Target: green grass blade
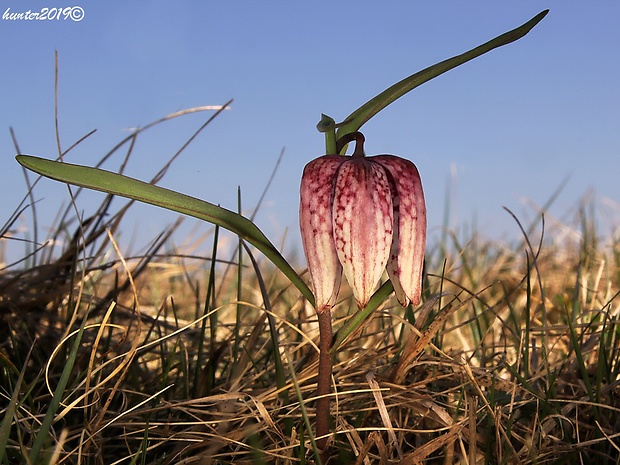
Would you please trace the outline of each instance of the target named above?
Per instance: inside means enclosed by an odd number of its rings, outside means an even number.
[[[250,249],[242,242],[254,269],[263,301],[267,316],[270,334],[273,350],[275,370],[275,378],[278,389],[284,388],[286,384],[283,365],[280,354],[280,348],[278,331],[275,319],[272,313],[273,310],[271,304],[268,291],[257,263]],[[284,389],[279,396],[288,404],[288,394]]]
[[[243,287],[243,241],[239,238],[237,248],[237,302],[235,316],[235,322],[233,338],[233,359],[236,364],[239,360],[239,355],[241,340],[242,339],[241,332],[242,319],[241,317],[244,307],[240,303],[243,299],[242,291]],[[242,214],[242,206],[240,186],[238,186],[238,213]]]
[[[337,138],[355,131],[381,110],[405,94],[424,83],[456,67],[482,55],[494,49],[513,42],[523,37],[545,17],[549,10],[544,10],[527,22],[522,25],[462,54],[453,57],[431,66],[408,77],[395,84],[364,104],[345,119],[339,126],[337,130]]]
[[[11,428],[16,410],[19,403],[19,396],[21,387],[30,358],[35,342],[30,348],[27,354],[21,371],[17,380],[8,406],[6,409],[4,418],[0,426],[0,464],[3,462],[6,451],[6,449],[10,435]]]
[[[305,425],[314,454],[317,465],[322,465],[321,455],[316,443],[308,413],[306,409],[302,393],[295,372],[295,368],[287,351],[285,355],[291,376],[291,378],[299,403],[300,412]],[[301,442],[302,438],[300,438],[300,448],[304,448]],[[304,461],[305,459],[305,453],[304,455]]]
[[[149,441],[149,434],[148,436],[149,428],[149,421],[147,416],[146,425],[145,423],[143,438],[138,451],[133,457],[129,465],[136,465],[139,458],[141,465],[146,465],[146,457],[148,449]]]
[[[384,302],[393,291],[393,287],[391,281],[386,281],[373,295],[365,307],[357,311],[337,332],[335,337],[335,341],[331,350],[332,353],[336,353],[340,345],[365,322],[368,317]]]
[[[198,341],[198,346],[192,391],[194,397],[205,396],[209,395],[215,384],[215,373],[217,369],[216,357],[213,357],[216,351],[217,328],[218,322],[218,312],[212,310],[216,308],[215,299],[215,282],[217,255],[219,235],[219,226],[216,225],[213,238],[213,244],[211,256],[211,263],[207,287],[202,316],[209,314],[208,318],[210,331],[209,336],[209,352],[207,357],[204,356],[205,349],[207,318],[203,318],[200,327],[200,335]],[[201,386],[200,380],[204,370],[206,374],[205,378],[205,383]]]
[[[584,386],[589,398],[592,403],[596,403],[596,398],[594,389],[593,389],[588,371],[588,367],[585,361],[583,352],[582,351],[583,346],[582,341],[582,336],[578,335],[575,326],[575,322],[570,313],[570,309],[567,305],[566,310],[566,319],[568,327],[568,333],[572,347],[572,349],[575,355],[578,367],[579,368]],[[594,412],[598,421],[598,407],[595,405]]]
[[[77,358],[77,354],[86,325],[87,319],[87,314],[83,318],[79,329],[77,330],[75,340],[72,346],[52,398],[38,432],[35,438],[28,458],[29,462],[34,464],[39,463],[39,454],[45,442],[49,437],[49,432],[62,399],[65,394],[65,390],[69,382],[70,377]]]
[[[309,302],[314,306],[314,297],[311,290],[276,248],[252,221],[234,212],[202,200],[151,184],[112,172],[84,166],[58,162],[28,155],[19,155],[15,158],[22,166],[51,179],[136,200],[197,218],[220,226],[236,234],[242,239],[256,247],[295,285]]]

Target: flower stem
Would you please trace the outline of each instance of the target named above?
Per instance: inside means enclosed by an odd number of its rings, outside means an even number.
[[[319,326],[319,364],[318,371],[316,413],[316,430],[317,444],[318,448],[322,450],[324,454],[327,452],[328,435],[330,431],[330,401],[332,368],[333,360],[330,351],[332,344],[333,335],[332,330],[331,311],[328,309],[321,313],[317,313]]]
[[[353,158],[362,158],[365,156],[364,151],[364,146],[365,138],[361,132],[356,131],[346,134],[338,139],[336,143],[337,151],[339,154],[350,142],[355,141],[356,145],[354,152],[352,155]]]

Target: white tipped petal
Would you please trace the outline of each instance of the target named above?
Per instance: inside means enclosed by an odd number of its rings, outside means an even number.
[[[359,307],[363,308],[367,303],[385,268],[389,257],[392,240],[393,218],[393,204],[387,174],[381,166],[364,158],[349,158],[340,168],[336,177],[333,208],[334,224],[334,237],[337,253],[343,267],[344,273],[352,289]]]
[[[336,251],[334,243],[332,213],[332,201],[336,174],[340,166],[347,159],[337,155],[328,155],[316,159],[306,165],[303,173],[300,191],[300,228],[303,246],[314,291],[317,312],[321,313],[335,304],[341,282],[342,270]]]
[[[393,285],[397,299],[404,306],[408,305],[410,301],[414,305],[419,305],[421,298],[425,246],[426,242],[426,209],[421,181],[418,171],[414,164],[408,160],[387,154],[368,158],[378,163],[390,173],[393,184],[394,214],[394,237],[389,260],[387,266],[387,270]]]

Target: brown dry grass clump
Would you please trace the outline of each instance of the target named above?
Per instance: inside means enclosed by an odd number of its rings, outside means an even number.
[[[50,241],[21,265],[3,269],[0,275],[0,463],[141,464],[311,463],[318,459],[313,450],[318,329],[313,309],[283,277],[259,257],[256,267],[247,252],[222,251],[218,229],[202,237],[202,248],[211,251],[198,258],[194,250],[177,253],[171,237],[178,223],[154,238],[148,249],[137,257],[124,256],[114,239],[127,208],[111,212],[108,197],[88,221],[80,223],[66,215]],[[582,225],[561,241],[539,221],[523,230],[522,241],[509,246],[474,234],[461,244],[456,235],[428,251],[424,305],[404,310],[389,299],[358,332],[344,342],[334,361],[330,464],[618,463],[620,459],[619,314],[620,242],[602,243],[594,229],[595,220],[581,216]],[[352,314],[356,305],[345,288],[334,311],[335,330]],[[7,242],[13,221],[8,221],[1,237]],[[71,223],[75,234],[63,233]]]

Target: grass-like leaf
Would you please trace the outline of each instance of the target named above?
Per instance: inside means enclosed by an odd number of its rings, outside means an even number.
[[[362,125],[379,112],[393,102],[415,88],[450,70],[476,58],[494,49],[511,43],[523,37],[541,21],[550,10],[544,10],[524,24],[464,53],[448,59],[424,69],[398,82],[364,104],[347,117],[343,122],[337,125],[336,139],[360,129]],[[319,125],[319,130],[326,131],[333,130],[334,125],[328,124],[329,120],[324,115]]]
[[[359,329],[373,312],[386,300],[393,291],[393,286],[391,281],[386,281],[373,295],[365,307],[357,311],[337,332],[335,336],[335,340],[331,350],[333,353],[337,352],[339,348],[345,340]]]
[[[28,155],[19,155],[15,158],[23,166],[41,175],[55,180],[136,200],[197,218],[220,226],[234,233],[261,251],[297,287],[307,300],[314,304],[314,296],[308,286],[258,227],[250,220],[234,212],[202,200],[164,188],[109,171],[73,164],[58,162]]]
[[[88,321],[86,314],[80,325],[79,329],[74,332],[76,338],[71,348],[57,385],[44,418],[34,440],[28,459],[30,463],[39,463],[41,449],[50,436],[50,431],[54,422],[56,414],[63,398],[66,394],[65,390],[70,380],[72,371],[76,361],[78,352],[87,321]]]

